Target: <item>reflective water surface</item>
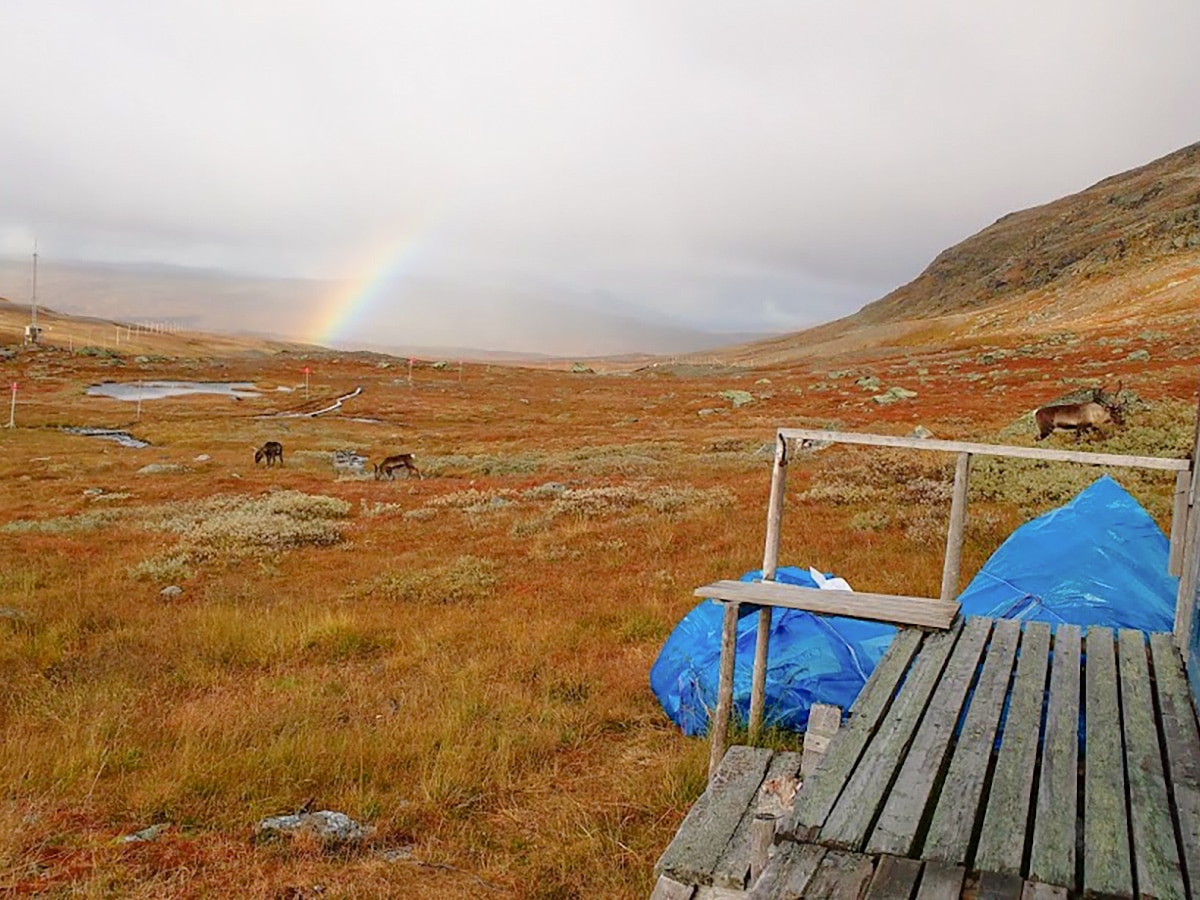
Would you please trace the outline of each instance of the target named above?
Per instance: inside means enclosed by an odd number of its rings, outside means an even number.
[[[168,397],[195,394],[223,394],[236,397],[257,396],[258,392],[252,382],[204,382],[182,381],[140,381],[136,382],[107,382],[90,386],[85,393],[90,396],[102,396],[114,399],[130,401],[159,399]]]

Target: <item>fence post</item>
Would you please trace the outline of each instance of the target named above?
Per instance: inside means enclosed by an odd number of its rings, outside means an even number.
[[[1198,492],[1200,453],[1200,400],[1198,400],[1195,431],[1192,451],[1190,455],[1189,484],[1185,499],[1185,510],[1182,541],[1183,547],[1180,558],[1180,581],[1177,594],[1174,627],[1175,642],[1186,665],[1189,661],[1193,624],[1197,601],[1197,588],[1200,583],[1200,508]],[[1197,685],[1192,684],[1193,695],[1198,697]],[[1176,531],[1173,521],[1172,537]]]
[[[1188,506],[1191,478],[1189,471],[1182,470],[1177,472],[1174,491],[1169,548],[1168,575],[1181,576],[1183,569],[1184,540],[1187,533]]]
[[[735,602],[726,602],[724,611],[719,676],[717,708],[710,721],[711,745],[708,778],[712,780],[725,753],[727,741],[727,732],[733,697],[733,681],[735,668],[737,628],[739,604]]]
[[[956,463],[955,477],[947,538],[945,559],[940,598],[944,601],[952,601],[956,594],[960,571],[962,542],[965,525],[967,496],[971,454],[967,452],[959,452]]]
[[[762,581],[771,581],[775,579],[778,562],[787,462],[787,442],[782,436],[777,435],[769,501],[762,573]],[[759,608],[756,626],[756,642],[748,725],[749,738],[751,742],[757,739],[761,729],[765,706],[765,686],[771,624],[773,611],[771,606],[765,605]]]

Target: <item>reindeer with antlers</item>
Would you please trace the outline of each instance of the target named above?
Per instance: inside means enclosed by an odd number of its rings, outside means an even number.
[[[1077,443],[1088,430],[1102,433],[1100,426],[1112,423],[1119,426],[1124,424],[1124,407],[1120,400],[1123,383],[1119,381],[1116,391],[1106,396],[1103,388],[1094,388],[1092,399],[1084,402],[1044,406],[1036,410],[1035,417],[1039,430],[1038,441],[1043,440],[1057,429],[1072,430],[1076,432]]]

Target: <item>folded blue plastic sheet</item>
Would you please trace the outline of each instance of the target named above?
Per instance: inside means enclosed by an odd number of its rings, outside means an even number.
[[[841,617],[823,617],[799,610],[777,609],[773,611],[766,689],[764,724],[799,731],[805,730],[811,705],[815,702],[831,703],[848,710],[896,632],[893,626]],[[651,687],[667,714],[688,735],[706,734],[710,710],[715,709],[719,667],[723,604],[706,599],[687,614],[668,638],[650,672]],[[757,616],[753,608],[743,604],[738,630],[734,691],[735,708],[742,721],[747,721],[756,637]],[[780,567],[775,580],[810,587],[817,586],[808,572],[794,567]],[[741,580],[750,582],[761,577],[761,570],[745,574]]]
[[[1166,574],[1169,542],[1152,518],[1131,495],[1106,474],[1065,505],[1022,525],[1001,545],[959,597],[963,614],[996,617],[1155,631],[1171,631],[1178,580]],[[832,703],[848,710],[896,632],[892,626],[840,617],[823,617],[796,610],[775,609],[772,622],[764,718],[766,724],[799,731],[805,730],[812,702]],[[683,619],[668,638],[650,672],[651,687],[669,717],[689,735],[705,734],[716,700],[723,612],[723,604],[705,600]],[[734,695],[736,714],[747,720],[757,618],[745,604],[738,629]],[[785,566],[777,571],[777,581],[815,587],[807,571]],[[744,574],[742,581],[757,580],[760,571]]]
[[[1113,479],[1105,474],[1065,505],[1028,522],[1017,530],[997,549],[959,597],[963,614],[1047,622],[1137,629],[1145,632],[1172,631],[1178,579],[1167,574],[1169,541],[1145,509]]]

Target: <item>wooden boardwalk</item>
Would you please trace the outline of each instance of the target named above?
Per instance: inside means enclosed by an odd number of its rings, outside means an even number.
[[[656,898],[905,898],[1200,897],[1200,732],[1180,658],[1170,635],[1059,625],[1053,635],[1046,624],[973,618],[941,633],[902,629],[857,700],[849,718],[786,812],[771,808],[790,798],[770,793],[799,772],[799,755],[744,747],[731,747],[708,789],[695,805],[656,867]]]

